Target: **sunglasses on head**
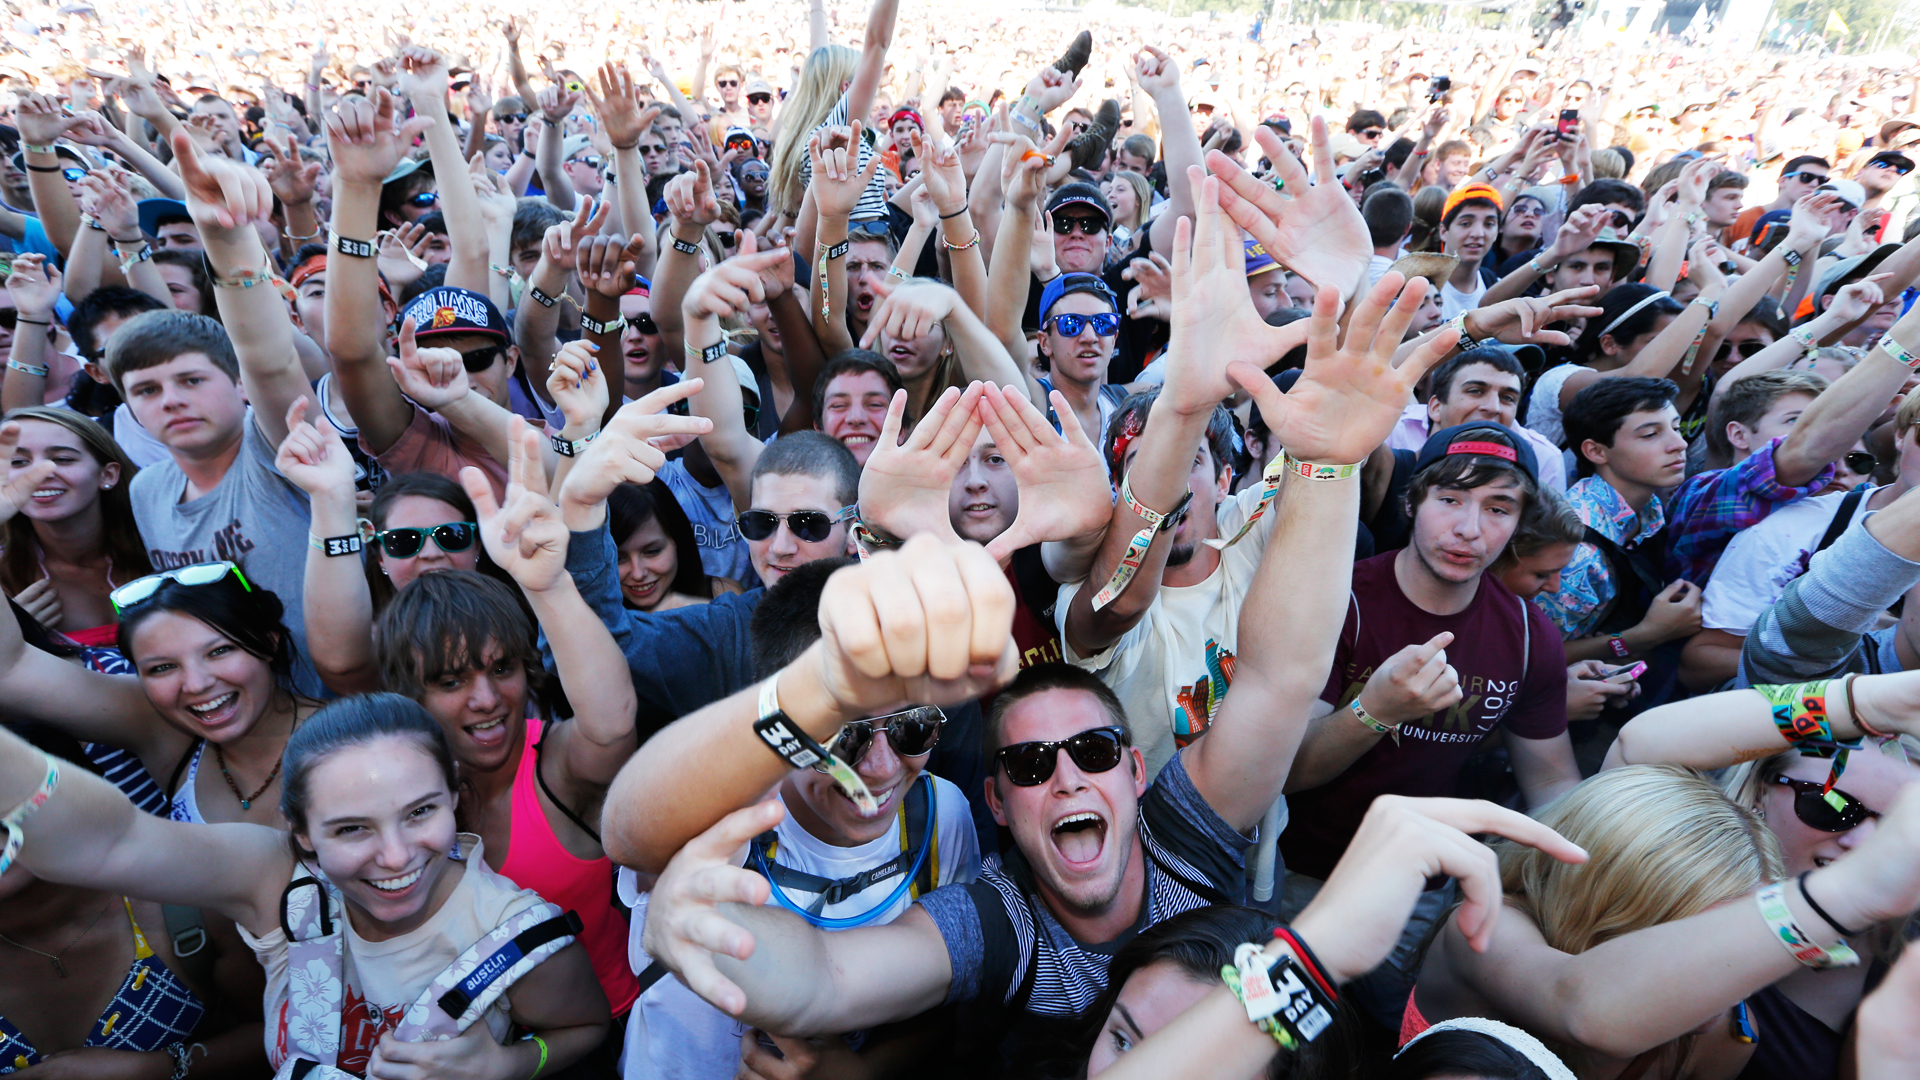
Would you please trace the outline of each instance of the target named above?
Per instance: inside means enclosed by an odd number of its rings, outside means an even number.
[[[463,366],[470,375],[485,371],[493,365],[504,350],[503,346],[495,345],[462,352],[461,354]]]
[[[1105,222],[1095,218],[1079,216],[1067,217],[1054,216],[1053,223],[1054,232],[1060,236],[1069,236],[1076,230],[1090,237],[1106,231],[1107,226]]]
[[[420,553],[427,538],[431,536],[433,542],[443,553],[452,554],[468,550],[473,544],[477,534],[477,522],[451,522],[427,528],[405,527],[379,531],[374,534],[374,539],[387,557],[398,559],[410,558]]]
[[[109,595],[110,602],[117,615],[150,598],[169,580],[185,586],[198,586],[216,583],[231,575],[236,578],[245,590],[251,592],[252,588],[242,571],[233,562],[222,561],[190,565],[142,577],[111,591]]]
[[[1829,180],[1829,176],[1804,170],[1786,174],[1782,179],[1789,180],[1798,180],[1802,182],[1817,185],[1826,184]]]
[[[1125,730],[1115,725],[1081,732],[1065,740],[1050,742],[1023,742],[1004,747],[996,752],[995,759],[1006,771],[1009,779],[1017,786],[1031,787],[1046,783],[1055,773],[1059,751],[1065,750],[1082,773],[1102,773],[1112,770],[1124,759],[1130,740]]]
[[[1817,830],[1832,833],[1844,833],[1871,819],[1877,819],[1882,815],[1869,809],[1857,798],[1837,788],[1827,792],[1823,783],[1799,780],[1784,776],[1776,776],[1775,782],[1790,788],[1794,794],[1794,812],[1802,823]],[[1829,801],[1829,796],[1837,797],[1838,807]]]
[[[526,112],[501,115],[496,117],[496,122],[505,123],[521,124],[525,123],[528,117]]]
[[[1088,315],[1076,314],[1059,314],[1046,320],[1046,324],[1062,336],[1070,338],[1078,337],[1089,324],[1100,337],[1116,336],[1121,317],[1113,311]]]
[[[439,198],[437,192],[421,192],[403,200],[403,205],[419,208],[431,207],[437,205]]]
[[[939,707],[922,706],[891,714],[849,722],[830,748],[833,755],[849,765],[857,765],[873,745],[876,730],[884,730],[894,754],[904,757],[920,757],[930,753],[938,741],[942,725],[947,721]],[[827,772],[822,763],[814,766],[817,771]]]
[[[781,514],[766,510],[752,509],[738,515],[736,525],[743,537],[754,542],[764,540],[773,535],[783,520],[796,538],[809,543],[817,543],[826,540],[837,523],[851,519],[857,512],[857,506],[846,506],[834,514],[813,510],[804,510]]]
[[[772,99],[772,95],[767,93],[753,93],[747,95],[747,101],[751,104],[766,104],[770,103]]]
[[[851,232],[862,233],[884,237],[890,232],[888,221],[881,219],[866,220],[851,222],[849,226]]]
[[[1877,456],[1867,451],[1851,451],[1844,455],[1842,462],[1847,470],[1856,475],[1870,475],[1877,469],[1878,463]]]

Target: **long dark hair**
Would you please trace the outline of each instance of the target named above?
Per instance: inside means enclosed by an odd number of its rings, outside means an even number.
[[[678,561],[675,575],[670,585],[671,591],[709,599],[713,597],[712,580],[704,571],[697,542],[689,519],[666,483],[657,477],[647,484],[621,483],[608,495],[608,512],[610,533],[616,549],[649,521],[658,521],[662,530],[675,547]]]
[[[239,577],[230,573],[218,581],[199,585],[184,585],[174,580],[164,581],[153,594],[122,612],[117,632],[117,648],[131,661],[136,655],[131,643],[143,623],[157,613],[168,612],[189,616],[214,629],[244,651],[267,663],[283,689],[290,688],[293,651],[291,634],[284,622],[285,607],[275,594],[256,585],[250,589],[242,585]]]
[[[1423,1036],[1396,1056],[1386,1069],[1383,1080],[1426,1080],[1430,1077],[1476,1077],[1488,1080],[1547,1080],[1547,1074],[1521,1053],[1495,1038],[1478,1032],[1461,1030],[1445,1030]]]
[[[443,502],[454,508],[463,521],[477,522],[477,512],[471,500],[459,483],[442,474],[423,471],[411,471],[391,475],[380,487],[368,509],[368,518],[376,530],[385,530],[393,505],[403,497],[414,496]],[[393,583],[380,569],[381,554],[377,545],[371,545],[365,565],[374,612],[382,611],[395,594]],[[510,577],[493,562],[476,535],[474,545],[478,558],[475,569],[517,591]]]
[[[396,693],[374,693],[336,700],[316,711],[292,732],[282,753],[280,812],[292,826],[287,840],[296,859],[313,858],[315,853],[301,848],[295,834],[309,832],[310,777],[317,764],[339,750],[390,737],[413,741],[439,768],[450,793],[458,790],[454,759],[439,724],[416,701]]]
[[[1572,348],[1571,361],[1586,365],[1601,354],[1601,338],[1608,335],[1621,345],[1647,332],[1662,314],[1679,315],[1685,307],[1670,296],[1660,296],[1623,319],[1622,315],[1661,291],[1642,283],[1628,283],[1615,286],[1601,297],[1598,306],[1603,310],[1601,315],[1588,320]]]
[[[72,410],[40,406],[17,408],[0,418],[0,424],[18,421],[36,421],[59,425],[75,435],[83,450],[100,465],[118,464],[121,475],[113,485],[102,490],[98,496],[102,515],[102,541],[111,566],[112,583],[123,584],[151,573],[150,562],[131,507],[129,489],[137,467],[102,425]],[[20,513],[7,520],[0,538],[0,588],[12,596],[41,577],[40,558],[41,547],[33,521]]]

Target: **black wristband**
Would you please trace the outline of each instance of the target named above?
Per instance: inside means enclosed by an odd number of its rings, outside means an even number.
[[[560,434],[555,434],[550,437],[552,447],[557,454],[567,457],[575,457],[584,452],[588,446],[597,436],[597,431],[577,440],[567,440]]]
[[[62,173],[68,166],[44,166],[28,163],[24,167],[31,172],[48,173]]]
[[[311,546],[328,557],[338,557],[360,553],[363,548],[363,541],[361,536],[357,534],[323,538],[310,534],[309,541]]]
[[[374,242],[354,239],[335,233],[334,242],[335,250],[342,254],[359,258],[373,258],[376,253]]]
[[[689,345],[685,346],[688,357],[707,363],[717,363],[728,356],[727,344],[724,339],[702,348]]]
[[[776,711],[757,720],[752,729],[772,751],[790,766],[797,769],[810,767],[827,762],[830,756],[828,750],[790,720],[783,711]]]
[[[598,335],[605,335],[616,334],[626,326],[625,319],[619,316],[604,322],[599,321],[582,312],[580,316],[580,325],[584,331]]]
[[[527,293],[530,298],[544,307],[552,308],[556,303],[556,299],[537,286],[530,286]]]
[[[834,259],[842,257],[846,255],[850,249],[850,240],[844,240],[838,244],[827,248],[822,256],[826,259]]]
[[[964,204],[960,209],[950,214],[944,214],[939,216],[940,220],[949,220],[960,216],[968,212],[970,208],[970,202]]]
[[[1852,938],[1860,935],[1863,931],[1850,930],[1837,921],[1812,898],[1806,884],[1806,880],[1811,871],[1804,871],[1797,879],[1798,888],[1801,896],[1818,916],[1843,937]]]
[[[671,241],[672,250],[689,255],[699,255],[702,249],[696,244],[684,241],[674,236]]]

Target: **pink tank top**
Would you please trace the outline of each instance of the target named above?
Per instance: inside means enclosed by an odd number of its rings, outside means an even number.
[[[500,874],[518,885],[537,892],[543,899],[579,913],[584,929],[579,938],[616,1017],[627,1012],[639,994],[638,981],[628,962],[628,923],[613,899],[614,869],[608,857],[585,861],[567,851],[554,834],[539,799],[535,773],[542,721],[528,718],[524,751],[512,787],[512,817],[509,849]]]

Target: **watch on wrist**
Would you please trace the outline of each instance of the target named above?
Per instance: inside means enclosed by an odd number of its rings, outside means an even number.
[[[359,258],[373,258],[376,254],[375,244],[370,241],[354,239],[335,233],[334,238],[334,249],[344,255]]]
[[[597,436],[597,431],[576,440],[568,440],[562,435],[557,433],[551,436],[551,445],[556,454],[566,457],[576,457],[585,452],[586,448],[592,443]]]

